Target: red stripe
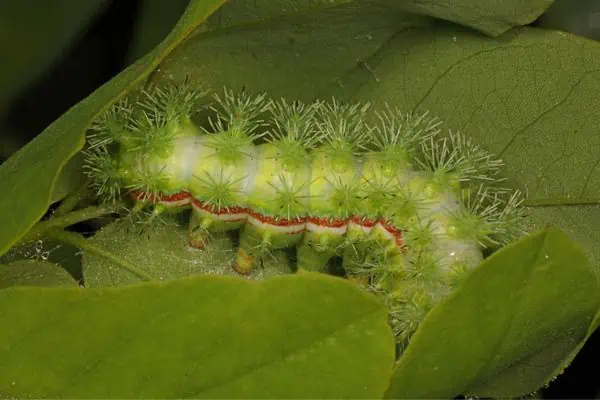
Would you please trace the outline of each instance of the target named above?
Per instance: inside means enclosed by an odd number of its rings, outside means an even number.
[[[189,193],[185,191],[181,191],[181,192],[175,194],[169,195],[160,195],[160,201],[165,202],[176,202],[180,201],[185,200],[191,197],[190,193]]]
[[[215,206],[199,200],[195,198],[192,198],[192,205],[203,210],[216,215],[244,214],[247,214],[249,210],[246,208],[234,206],[230,207],[222,207],[220,208]]]
[[[379,221],[383,228],[395,237],[395,242],[399,247],[403,247],[403,230],[384,220],[377,221],[361,216],[355,216],[345,219],[314,217],[308,216],[289,219],[283,218],[278,218],[262,214],[244,207],[240,207],[236,206],[219,208],[215,206],[199,200],[191,196],[190,192],[184,191],[169,195],[155,194],[148,194],[142,191],[131,191],[130,195],[133,200],[157,202],[177,202],[191,198],[192,205],[210,213],[216,215],[248,214],[262,223],[268,225],[285,227],[301,225],[307,222],[322,227],[340,228],[347,224],[350,220],[354,223],[364,227],[371,228]]]
[[[376,220],[373,220],[365,217],[359,216],[353,216],[351,219],[352,222],[363,227],[370,228],[371,228],[376,224]]]
[[[404,243],[403,240],[403,231],[399,228],[392,224],[384,220],[379,220],[379,222],[385,230],[394,236],[396,245],[399,247],[403,247]]]
[[[248,214],[262,223],[268,225],[284,227],[302,225],[305,223],[306,219],[305,217],[300,217],[291,219],[279,218],[268,216],[248,209]]]
[[[311,217],[307,217],[307,221],[321,227],[326,227],[337,228],[342,227],[348,223],[349,218],[343,219],[331,218]]]

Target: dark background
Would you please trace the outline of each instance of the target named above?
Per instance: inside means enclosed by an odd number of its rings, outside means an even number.
[[[138,57],[148,51],[168,33],[187,4],[187,0],[71,0],[76,1],[97,1],[98,8],[86,23],[85,28],[76,35],[44,71],[25,83],[16,94],[8,99],[0,99],[0,163],[39,133],[67,110],[114,76]],[[597,331],[586,344],[570,367],[546,388],[535,394],[544,398],[600,398],[600,331]],[[600,0],[557,0],[543,16],[533,24],[539,27],[567,31],[600,41]],[[0,48],[2,57],[10,57],[10,50]],[[10,7],[10,3],[22,0],[0,0],[7,3],[0,7]]]

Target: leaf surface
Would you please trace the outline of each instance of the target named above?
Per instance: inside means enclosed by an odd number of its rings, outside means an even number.
[[[411,27],[430,24],[431,19],[404,12],[380,5],[363,2],[346,3],[337,1],[333,6],[316,7],[261,19],[243,21],[251,16],[234,14],[231,21],[223,23],[226,28],[211,32],[199,33],[176,49],[161,65],[153,79],[157,81],[166,80],[182,81],[187,78],[210,85],[214,90],[225,86],[235,89],[244,88],[255,91],[268,91],[273,97],[282,96],[289,98],[309,101],[318,96],[329,97],[331,93],[330,85],[343,85],[340,79],[350,70],[366,68],[364,61],[368,59],[398,33]]]
[[[163,59],[196,27],[200,24],[222,4],[223,0],[197,0],[192,2],[174,29],[164,41],[152,51],[72,108],[47,128],[38,136],[0,166],[0,192],[4,194],[0,199],[0,255],[4,253],[38,221],[47,210],[58,175],[69,159],[83,147],[85,131],[91,120],[129,90],[143,82]]]
[[[182,218],[162,217],[160,222],[151,222],[144,225],[134,224],[130,220],[122,219],[102,228],[88,243],[112,254],[119,255],[118,259],[123,259],[130,262],[157,280],[169,280],[196,274],[228,276],[239,276],[232,267],[236,252],[230,236],[214,234],[205,250],[196,249],[188,245],[188,234],[186,216]],[[95,287],[116,286],[138,282],[140,278],[112,261],[87,250],[83,249],[83,272],[86,287]],[[277,253],[265,259],[263,264],[254,270],[248,279],[262,279],[292,272],[287,258],[282,254]]]
[[[299,276],[281,277],[259,283],[235,278],[203,277],[106,289],[71,289],[19,288],[0,291],[0,325],[13,328],[0,330],[0,355],[6,368],[0,369],[0,393],[10,397],[112,398],[376,398],[382,395],[388,383],[394,356],[392,335],[387,323],[387,310],[373,297],[349,282],[319,274],[303,274]]]
[[[450,398],[460,394],[471,394],[481,397],[518,397],[534,391],[546,383],[565,367],[565,361],[570,361],[572,354],[587,337],[593,320],[600,307],[600,289],[594,273],[580,248],[562,232],[552,229],[534,234],[499,251],[483,262],[456,292],[431,311],[413,337],[409,346],[399,362],[387,395],[394,398],[425,398],[429,397]]]
[[[69,274],[66,270],[56,264],[41,260],[21,260],[10,264],[4,265],[0,264],[0,289],[16,286],[70,286],[77,285],[76,281]]]
[[[528,1],[514,0],[507,0],[500,2],[492,0],[451,0],[447,1],[425,0],[405,0],[400,2],[392,0],[379,0],[382,2],[397,7],[471,27],[493,36],[499,35],[512,28],[533,23],[552,4],[554,0],[532,0]]]

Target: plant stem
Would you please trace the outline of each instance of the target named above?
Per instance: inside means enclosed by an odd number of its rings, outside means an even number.
[[[88,191],[89,182],[86,180],[77,190],[70,194],[65,198],[61,204],[54,212],[53,217],[61,216],[66,214],[73,210],[78,203],[84,198],[85,198]]]
[[[81,249],[104,258],[114,263],[120,267],[130,272],[143,280],[149,281],[154,279],[152,276],[132,263],[126,260],[120,256],[107,251],[85,239],[85,238],[78,234],[53,227],[47,230],[46,234],[50,237],[54,238],[64,243],[73,245]]]
[[[122,205],[102,205],[100,206],[92,206],[63,215],[54,217],[48,220],[40,222],[31,229],[24,240],[32,240],[39,236],[49,229],[54,228],[62,228],[84,221],[109,214],[116,213],[122,210]]]

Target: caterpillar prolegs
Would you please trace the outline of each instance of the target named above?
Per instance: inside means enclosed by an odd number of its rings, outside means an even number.
[[[297,267],[322,272],[332,257],[341,256],[345,274],[382,298],[390,308],[390,322],[400,344],[405,344],[429,309],[445,296],[483,259],[482,250],[505,244],[521,233],[521,194],[497,187],[502,162],[461,134],[441,132],[441,122],[425,113],[405,113],[391,106],[372,111],[368,104],[346,104],[336,100],[305,103],[227,90],[210,95],[187,84],[153,88],[140,93],[136,102],[122,101],[103,115],[92,127],[86,152],[86,170],[99,197],[111,202],[126,196],[134,200],[136,208],[153,207],[153,213],[190,207],[189,244],[200,249],[209,245],[210,233],[241,229],[234,269],[241,274],[248,274],[266,254],[276,249],[297,247]],[[196,124],[191,117],[200,111],[209,115],[205,124]],[[198,107],[210,97],[211,106]]]

